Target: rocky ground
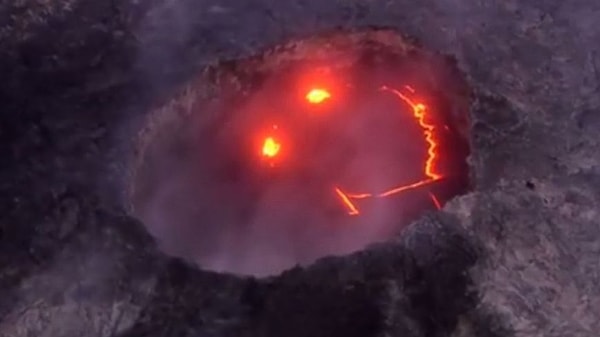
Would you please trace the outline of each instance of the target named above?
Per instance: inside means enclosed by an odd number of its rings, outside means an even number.
[[[597,336],[600,331],[600,140],[596,131],[600,124],[600,55],[600,30],[594,22],[600,15],[600,4],[587,0],[551,1],[475,1],[471,0],[411,1],[224,0],[180,1],[5,0],[0,11],[0,336],[515,336]],[[307,269],[295,268],[275,278],[260,280],[208,273],[161,253],[140,223],[126,213],[124,193],[133,143],[146,112],[167,101],[207,63],[251,55],[278,42],[323,31],[369,26],[392,27],[424,47],[454,58],[475,91],[472,109],[472,167],[475,190],[450,202],[441,213],[424,216],[397,239],[344,258],[325,258]]]

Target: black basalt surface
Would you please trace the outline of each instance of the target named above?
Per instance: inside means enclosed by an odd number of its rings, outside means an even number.
[[[1,3],[0,13],[0,336],[513,336],[598,336],[600,311],[600,140],[597,133],[600,122],[599,28],[600,4],[589,0],[553,1],[355,1],[139,1],[30,0]],[[424,48],[454,58],[473,89],[471,166],[475,188],[471,193],[452,200],[439,214],[429,214],[410,226],[401,237],[346,257],[324,258],[308,268],[294,268],[276,277],[258,280],[206,272],[161,253],[143,225],[127,213],[125,190],[129,161],[143,117],[154,107],[166,103],[208,63],[252,55],[281,41],[327,31],[373,27],[393,28]]]

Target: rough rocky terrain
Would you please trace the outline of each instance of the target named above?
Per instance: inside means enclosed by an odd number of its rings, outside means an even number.
[[[330,0],[173,1],[5,0],[0,11],[0,336],[477,336],[597,336],[600,331],[600,139],[596,133],[600,123],[600,30],[595,23],[600,14],[600,4],[592,1],[506,1],[442,0],[438,1]],[[324,259],[305,269],[297,268],[270,279],[239,278],[202,271],[179,260],[162,255],[140,222],[128,215],[124,192],[134,139],[148,110],[169,100],[208,63],[250,55],[287,39],[326,31],[370,26],[391,27],[428,49],[453,57],[473,88],[472,131],[474,191],[450,202],[441,213],[424,216],[395,240],[346,257]]]

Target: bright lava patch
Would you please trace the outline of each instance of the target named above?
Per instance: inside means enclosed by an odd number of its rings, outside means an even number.
[[[264,141],[262,151],[262,155],[266,157],[271,158],[276,157],[280,150],[281,146],[281,144],[276,141],[273,137],[267,137]]]
[[[306,94],[306,99],[309,103],[314,104],[318,104],[322,103],[332,97],[328,90],[316,88],[311,90]]]

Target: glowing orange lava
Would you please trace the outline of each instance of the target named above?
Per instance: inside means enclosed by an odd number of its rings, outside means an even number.
[[[266,137],[263,143],[262,150],[262,155],[265,157],[269,158],[273,158],[277,156],[280,151],[281,147],[281,145],[275,138],[271,137]]]
[[[380,89],[392,93],[409,105],[412,108],[414,117],[417,119],[424,132],[425,140],[428,145],[428,152],[427,150],[428,157],[426,161],[424,172],[426,176],[432,180],[437,180],[442,178],[442,174],[435,172],[436,171],[434,166],[437,159],[437,143],[434,138],[434,132],[435,126],[425,121],[427,108],[423,103],[416,103],[403,93],[395,89],[384,86]],[[405,87],[410,91],[415,91],[410,86]]]
[[[432,201],[437,209],[440,210],[441,210],[442,207],[441,204],[438,199],[433,193],[429,193],[430,197],[431,197]]]
[[[350,199],[350,197],[338,188],[335,188],[335,190],[338,195],[348,210],[348,214],[352,215],[356,215],[360,214],[360,213],[357,208],[352,202]]]
[[[318,88],[313,88],[315,89],[312,89],[307,93],[305,97],[308,102],[312,104],[319,104],[331,98],[331,95],[327,90]]]
[[[430,179],[426,179],[410,184],[406,185],[402,185],[391,189],[377,195],[379,197],[386,197],[403,192],[409,190],[424,186],[434,182],[436,180]]]
[[[359,210],[352,202],[353,199],[362,199],[376,197],[386,197],[424,186],[437,181],[443,178],[442,174],[436,171],[436,165],[438,158],[438,145],[434,134],[435,126],[426,121],[427,113],[427,106],[421,102],[417,102],[406,94],[396,89],[384,86],[379,89],[393,94],[411,107],[413,114],[423,131],[424,138],[427,144],[427,157],[424,167],[425,179],[410,184],[397,186],[377,194],[367,193],[349,194],[343,193],[338,187],[334,188],[348,211],[348,214],[353,215],[359,214]],[[431,198],[436,208],[441,209],[440,203],[434,195],[430,193]],[[410,94],[414,94],[415,90],[409,86],[404,87]]]

